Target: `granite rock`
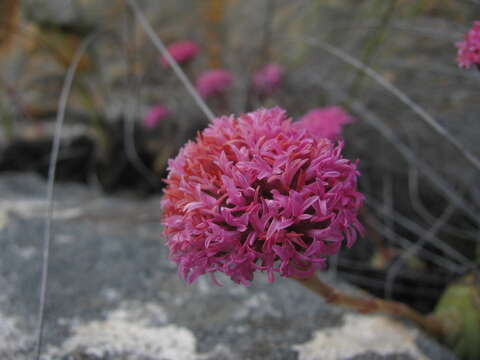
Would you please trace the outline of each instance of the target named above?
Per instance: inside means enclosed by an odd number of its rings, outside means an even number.
[[[50,278],[45,316],[45,335],[43,360],[99,360],[116,359],[135,360],[258,359],[341,360],[403,359],[456,359],[451,353],[414,328],[386,317],[353,314],[329,305],[294,282],[282,278],[271,285],[260,275],[249,288],[234,284],[226,278],[218,277],[225,286],[217,287],[206,276],[190,286],[178,279],[176,268],[167,258],[167,251],[161,241],[159,219],[159,197],[141,200],[127,197],[110,197],[79,185],[59,184],[56,188],[55,216],[51,251]],[[31,358],[40,278],[42,237],[46,204],[44,200],[45,184],[40,178],[23,174],[0,176],[0,316],[0,359],[19,360]],[[338,288],[351,293],[359,291],[337,280],[327,279]]]

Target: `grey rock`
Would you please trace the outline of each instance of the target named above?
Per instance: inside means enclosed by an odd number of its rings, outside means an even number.
[[[453,355],[416,329],[385,317],[352,314],[328,305],[293,281],[282,279],[270,284],[260,275],[249,288],[234,284],[226,278],[218,277],[224,286],[219,288],[206,277],[189,286],[177,277],[176,267],[167,258],[167,250],[162,244],[159,221],[159,199],[138,200],[125,197],[109,197],[78,185],[58,184],[57,189],[50,266],[50,279],[45,316],[45,340],[43,360],[96,360],[119,359],[131,360],[190,359],[295,359],[303,360],[327,359],[456,359]],[[0,335],[0,358],[21,360],[31,358],[39,288],[42,236],[46,206],[44,199],[45,184],[40,178],[24,175],[9,175],[0,178]],[[338,289],[352,293],[358,291],[338,281],[332,282]]]

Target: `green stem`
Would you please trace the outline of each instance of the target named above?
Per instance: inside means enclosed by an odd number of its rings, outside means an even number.
[[[387,28],[393,16],[398,0],[390,0],[383,14],[379,25],[376,29],[372,36],[367,42],[362,56],[361,61],[364,65],[368,66],[376,51],[381,44],[384,40],[386,35]],[[355,77],[348,91],[348,93],[351,97],[355,97],[358,93],[361,88],[362,83],[365,76],[364,72],[360,70],[357,70]],[[380,0],[380,2],[384,3],[384,0]],[[376,3],[374,6],[376,7]]]
[[[105,155],[109,148],[110,144],[108,133],[108,128],[107,124],[103,121],[96,110],[95,102],[92,99],[86,86],[81,82],[79,82],[78,88],[85,107],[88,109],[91,115],[89,121],[92,128],[97,138],[98,146],[100,150],[100,154]]]

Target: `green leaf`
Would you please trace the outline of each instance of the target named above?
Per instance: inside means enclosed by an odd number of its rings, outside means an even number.
[[[441,319],[447,325],[445,341],[448,346],[462,359],[467,360],[475,360],[480,359],[480,288],[478,283],[473,275],[469,275],[454,283],[447,288],[441,298],[435,310],[435,316]]]

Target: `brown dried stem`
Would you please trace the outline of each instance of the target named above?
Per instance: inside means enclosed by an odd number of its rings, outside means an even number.
[[[14,36],[18,27],[20,0],[4,0],[0,2],[0,53],[7,49],[12,42]]]
[[[437,318],[432,315],[425,315],[420,313],[403,303],[392,301],[388,301],[374,297],[366,299],[347,295],[339,292],[321,280],[315,274],[311,277],[306,279],[295,279],[301,284],[325,299],[326,303],[342,306],[361,313],[381,313],[390,315],[408,320],[419,326],[429,334],[437,338],[443,338],[445,333],[445,328],[443,323]]]
[[[208,48],[207,48],[209,68],[222,68],[221,49],[221,36],[222,32],[220,29],[225,12],[226,4],[224,0],[207,0],[204,6],[206,25],[206,33]]]

